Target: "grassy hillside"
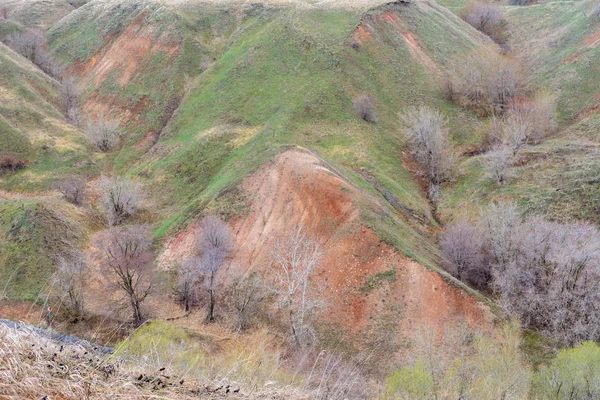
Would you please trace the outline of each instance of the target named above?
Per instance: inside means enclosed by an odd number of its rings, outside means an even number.
[[[515,54],[523,60],[529,77],[528,89],[531,93],[540,90],[552,93],[557,96],[557,129],[552,136],[539,145],[528,147],[521,152],[515,164],[510,170],[511,177],[505,185],[499,186],[487,175],[483,166],[485,155],[463,158],[458,179],[445,191],[440,206],[442,217],[447,220],[453,215],[477,213],[479,208],[496,199],[517,200],[526,212],[548,214],[551,218],[563,221],[576,219],[596,221],[600,197],[598,182],[600,167],[598,132],[600,119],[599,109],[600,77],[600,20],[589,13],[594,1],[578,2],[554,2],[524,7],[504,7],[510,34],[509,44]]]
[[[0,104],[0,126],[2,130],[0,154],[15,154],[27,162],[28,168],[15,172],[4,171],[0,176],[0,189],[22,191],[48,190],[53,183],[72,174],[76,168],[79,174],[94,170],[93,164],[89,157],[89,149],[81,131],[65,122],[61,108],[60,84],[47,76],[31,63],[0,42],[0,62],[2,66],[2,74],[0,80],[0,91],[3,100]]]
[[[449,58],[487,40],[442,7],[419,2],[408,5],[392,4],[370,10],[366,15],[356,10],[333,9],[297,10],[255,5],[236,8],[235,14],[225,6],[187,5],[167,11],[149,4],[142,10],[132,5],[107,27],[99,31],[100,21],[109,18],[116,2],[105,2],[103,8],[92,2],[61,22],[50,33],[53,48],[66,55],[67,40],[83,30],[101,33],[93,41],[77,39],[71,54],[79,65],[86,65],[96,52],[101,58],[111,54],[110,44],[100,45],[102,38],[109,40],[127,30],[126,23],[146,14],[144,21],[160,20],[169,37],[182,38],[181,56],[171,61],[173,69],[158,62],[166,86],[183,95],[183,73],[188,76],[182,103],[150,150],[141,136],[159,129],[151,115],[143,115],[138,125],[130,121],[126,147],[117,156],[115,167],[129,175],[144,177],[159,199],[158,237],[183,227],[208,204],[236,185],[246,176],[288,145],[295,144],[312,149],[334,164],[347,178],[374,195],[382,196],[358,174],[363,168],[411,210],[434,224],[428,204],[418,185],[403,164],[401,155],[406,149],[400,128],[398,113],[411,105],[425,103],[436,105],[448,113],[458,143],[470,143],[470,127],[477,122],[475,116],[442,100],[437,79]],[[385,217],[371,214],[367,204],[364,211],[371,224],[407,254],[425,260],[436,252],[423,238],[423,227],[416,227],[403,216]],[[107,86],[111,79],[105,79],[92,95],[109,102],[116,97],[137,105],[126,93],[141,94],[156,81],[155,69],[141,62],[135,73],[136,84]],[[379,123],[369,124],[355,115],[351,99],[367,93],[375,99]],[[152,104],[162,104],[166,94],[151,91],[162,99],[149,98]],[[91,79],[83,68],[82,79]],[[118,68],[113,79],[119,79]]]

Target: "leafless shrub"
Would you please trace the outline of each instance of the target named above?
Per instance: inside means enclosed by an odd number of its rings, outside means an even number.
[[[43,35],[41,32],[33,30],[29,30],[14,35],[9,38],[9,46],[15,51],[35,64],[39,61],[39,57],[44,51],[45,40]]]
[[[14,154],[4,154],[0,156],[0,172],[4,170],[15,171],[26,167],[28,163],[28,160]]]
[[[374,99],[369,95],[361,95],[353,100],[354,107],[357,115],[362,119],[368,122],[377,122],[377,118]]]
[[[101,200],[106,214],[109,221],[112,225],[119,225],[126,219],[138,211],[144,198],[140,184],[136,182],[115,177],[110,178],[103,176],[100,181],[99,186],[102,192],[102,196]]]
[[[50,76],[56,79],[60,79],[62,72],[62,68],[60,64],[45,48],[46,44],[46,40],[42,32],[30,29],[14,35],[8,41],[9,46],[16,52],[20,54],[39,67],[43,71]]]
[[[517,316],[527,325],[537,327],[553,337],[560,343],[570,345],[585,340],[598,340],[600,336],[600,311],[596,306],[600,300],[600,237],[595,226],[583,223],[560,224],[547,221],[539,217],[530,217],[523,225],[524,235],[515,261],[505,267],[503,272],[494,275],[494,284],[500,295],[500,303],[506,311]]]
[[[11,10],[8,6],[0,6],[0,18],[3,19],[7,20],[10,18]]]
[[[123,227],[115,227],[100,233],[97,238],[95,245],[100,250],[97,256],[107,277],[124,293],[131,309],[133,321],[138,325],[142,323],[144,319],[142,304],[152,290],[152,271],[153,253],[151,249],[152,242],[149,238],[150,228],[145,225],[131,225]]]
[[[510,166],[513,164],[514,160],[513,152],[511,148],[505,145],[497,145],[485,156],[484,165],[490,177],[496,181],[498,185],[502,185],[507,181]]]
[[[187,259],[180,265],[179,264],[177,287],[176,292],[178,301],[183,307],[186,312],[189,312],[193,306],[197,303],[198,299],[197,287],[200,277],[199,272],[197,267],[199,263],[195,258],[192,257]]]
[[[56,189],[60,191],[66,200],[74,204],[78,205],[82,203],[85,193],[86,180],[80,177],[75,176],[70,178],[56,184]]]
[[[521,241],[522,229],[521,216],[515,203],[505,203],[502,202],[490,204],[482,213],[479,223],[481,231],[486,242],[486,251],[491,258],[490,262],[497,267],[501,267],[507,265],[514,261],[517,250]]]
[[[62,95],[64,114],[66,121],[74,125],[77,125],[79,121],[80,93],[79,89],[75,86],[75,78],[71,76],[63,78],[62,85]]]
[[[315,358],[309,370],[305,372],[307,378],[304,385],[309,390],[313,391],[315,399],[321,400],[348,399],[356,399],[369,398],[368,386],[366,379],[363,375],[360,363],[354,360],[347,360],[342,355],[322,350]]]
[[[296,225],[286,238],[278,240],[271,251],[274,272],[276,277],[276,289],[279,300],[279,306],[288,317],[288,322],[293,341],[300,347],[313,343],[315,338],[314,331],[310,322],[317,309],[321,307],[322,303],[316,299],[312,282],[312,276],[322,257],[321,243],[309,236],[302,225]]]
[[[72,318],[76,321],[82,317],[84,308],[84,287],[86,262],[84,253],[79,252],[64,256],[59,259],[58,264],[58,268],[53,277],[53,282],[51,294],[67,313]]]
[[[208,215],[202,219],[200,226],[201,232],[197,239],[196,245],[200,255],[197,266],[199,272],[203,279],[202,286],[206,291],[209,297],[209,308],[207,318],[207,322],[214,322],[215,318],[215,308],[217,297],[218,280],[227,259],[233,247],[233,241],[227,224],[215,215]]]
[[[98,114],[95,120],[88,120],[87,125],[87,134],[90,142],[98,151],[107,152],[114,148],[119,142],[121,136],[120,125],[118,121],[112,118],[108,118],[102,114]]]
[[[487,35],[493,40],[498,43],[504,43],[506,39],[505,34],[505,28],[506,22],[502,10],[498,4],[490,1],[482,1],[474,0],[465,5],[465,6],[460,13],[461,18],[476,29]]]
[[[479,288],[485,288],[491,277],[491,272],[486,262],[485,255],[484,241],[480,230],[475,226],[466,220],[461,219],[446,227],[440,238],[440,243],[444,258],[449,268],[451,274],[459,279],[473,284]]]
[[[272,295],[273,291],[266,283],[258,273],[252,273],[251,274],[238,276],[233,279],[227,290],[226,301],[232,309],[234,318],[234,330],[241,331],[249,329],[258,318],[264,314],[264,309],[267,298]]]
[[[500,141],[511,147],[515,155],[522,147],[531,144],[537,144],[554,129],[554,121],[555,105],[554,98],[546,94],[542,94],[537,96],[535,100],[517,99],[512,99],[504,116],[501,123],[501,136]]]
[[[538,216],[529,217],[524,222],[514,204],[499,203],[492,205],[483,213],[478,227],[470,226],[465,221],[458,226],[449,227],[442,239],[443,251],[449,261],[460,266],[462,261],[483,256],[477,251],[483,239],[482,249],[486,259],[467,265],[476,265],[475,269],[488,275],[491,271],[491,287],[498,297],[498,302],[508,314],[519,318],[525,326],[537,328],[555,339],[558,343],[571,345],[584,340],[598,340],[600,336],[600,310],[596,305],[600,300],[600,235],[594,226],[583,223],[572,223],[562,224],[548,221]]]
[[[410,109],[401,116],[407,128],[407,137],[411,144],[413,153],[417,161],[423,169],[429,185],[429,195],[432,201],[436,202],[438,195],[440,186],[443,181],[447,179],[454,166],[455,160],[448,138],[447,121],[439,111],[425,106]]]
[[[510,100],[522,92],[523,85],[522,68],[518,61],[508,56],[502,55],[493,49],[485,47],[480,47],[454,60],[450,67],[448,78],[452,88],[454,100],[479,111],[484,114],[492,113],[501,114]]]

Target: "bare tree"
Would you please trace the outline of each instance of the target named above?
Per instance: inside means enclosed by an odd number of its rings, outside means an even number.
[[[288,314],[290,329],[293,340],[299,346],[310,344],[314,339],[314,333],[310,323],[311,318],[322,303],[315,298],[312,276],[322,257],[322,251],[320,243],[306,232],[303,225],[296,225],[286,238],[277,241],[271,252],[274,272],[276,277],[277,293],[280,299],[280,308]]]
[[[66,200],[74,204],[79,205],[83,202],[83,199],[85,194],[86,180],[81,177],[74,176],[56,184],[56,189],[60,191]]]
[[[517,250],[521,241],[522,233],[521,227],[522,223],[521,216],[515,203],[510,203],[498,202],[490,205],[483,211],[480,218],[479,225],[485,241],[486,250],[491,258],[490,262],[498,268],[508,265],[515,260]]]
[[[498,185],[503,185],[507,180],[510,168],[514,161],[513,151],[508,145],[497,145],[485,156],[484,165],[490,177],[496,181]]]
[[[579,223],[561,224],[547,221],[540,217],[530,217],[522,225],[523,234],[514,259],[511,263],[494,273],[494,285],[500,296],[499,303],[507,312],[520,318],[525,325],[536,327],[552,337],[559,343],[569,345],[586,340],[598,340],[600,336],[600,309],[596,306],[600,300],[600,236],[596,228],[588,224]]]
[[[79,121],[80,93],[79,89],[75,86],[75,77],[69,76],[64,78],[62,82],[62,94],[64,114],[66,121],[74,125],[77,125]]]
[[[254,272],[249,274],[243,274],[233,277],[226,291],[226,302],[229,306],[233,315],[233,319],[234,328],[238,331],[247,330],[265,311],[265,306],[267,298],[273,294],[272,288],[268,286],[261,276],[258,273]]]
[[[523,86],[522,68],[518,61],[510,57],[498,53],[495,49],[481,47],[455,59],[450,66],[448,77],[452,90],[452,98],[483,113],[502,114],[509,101],[522,92]]]
[[[140,184],[134,181],[124,179],[116,177],[110,177],[102,176],[99,184],[102,194],[101,200],[107,217],[109,221],[112,225],[119,225],[126,219],[138,211],[144,198]]]
[[[377,118],[374,99],[369,95],[361,95],[353,100],[354,107],[357,114],[360,118],[368,122],[377,122]]]
[[[454,166],[455,160],[448,137],[447,121],[439,111],[425,106],[410,109],[401,116],[407,128],[406,135],[411,144],[413,153],[417,161],[423,169],[429,186],[429,195],[432,201],[436,201],[438,197],[440,185],[449,175]]]
[[[106,274],[125,294],[131,309],[133,321],[138,325],[142,323],[144,319],[142,304],[152,290],[152,271],[153,253],[151,249],[152,244],[149,236],[150,228],[145,225],[132,225],[123,227],[116,227],[105,231],[98,235],[96,245],[100,250],[99,257]]]
[[[76,320],[80,319],[83,315],[84,303],[84,287],[86,262],[84,254],[79,252],[61,257],[58,261],[58,268],[53,277],[52,294],[64,308],[70,316]]]
[[[183,306],[185,311],[189,312],[194,304],[197,302],[197,291],[198,283],[200,278],[198,265],[200,265],[200,261],[195,257],[190,257],[183,261],[178,270],[177,294],[179,303]]]
[[[484,1],[474,0],[465,5],[465,6],[460,13],[460,17],[476,29],[484,33],[497,43],[502,43],[506,40],[504,32],[506,22],[503,13],[499,5],[491,1]]]
[[[452,275],[463,281],[469,282],[480,288],[485,288],[491,277],[491,272],[485,258],[484,240],[479,229],[468,221],[464,219],[460,219],[445,228],[440,238],[440,243],[445,260],[449,267]]]
[[[218,280],[227,259],[233,247],[233,240],[227,224],[214,215],[208,215],[202,219],[200,226],[201,232],[197,239],[196,245],[200,254],[198,266],[199,273],[203,278],[202,286],[208,294],[209,298],[209,308],[207,318],[207,322],[214,322],[215,318],[215,308],[217,296]]]
[[[120,125],[118,121],[114,119],[108,118],[102,114],[98,114],[95,120],[88,120],[87,125],[87,134],[90,142],[98,151],[107,152],[114,148],[119,142],[121,136]]]

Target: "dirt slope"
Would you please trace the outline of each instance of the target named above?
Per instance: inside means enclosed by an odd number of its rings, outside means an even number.
[[[269,275],[269,251],[274,242],[291,230],[294,225],[302,224],[324,244],[324,258],[317,271],[318,282],[326,286],[325,295],[331,321],[352,332],[357,332],[366,327],[370,319],[386,314],[412,333],[419,324],[432,325],[440,329],[464,319],[481,328],[490,327],[491,321],[489,310],[463,291],[446,282],[441,276],[404,256],[382,241],[363,222],[357,205],[358,201],[372,201],[333,172],[321,159],[304,149],[294,148],[283,153],[244,181],[243,190],[248,203],[246,215],[232,221],[237,250],[232,263],[245,270],[256,268]],[[190,251],[197,224],[192,224],[188,229],[169,241],[161,258],[163,265],[182,258]],[[392,269],[396,270],[395,279],[373,281],[375,275]],[[365,284],[370,277],[374,284],[371,289]]]

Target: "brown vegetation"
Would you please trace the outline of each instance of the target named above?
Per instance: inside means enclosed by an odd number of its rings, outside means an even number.
[[[126,296],[126,301],[130,306],[134,323],[139,326],[144,320],[144,315],[142,311],[142,304],[152,289],[154,280],[152,268],[153,258],[152,243],[149,238],[149,227],[142,225],[133,225],[122,227],[116,227],[105,231],[98,235],[95,245],[100,250],[95,257],[111,280]]]
[[[480,47],[454,60],[448,72],[445,97],[476,110],[483,114],[502,114],[512,98],[521,94],[523,89],[523,76],[522,67],[516,59],[501,54],[491,48]]]
[[[374,99],[369,95],[361,95],[353,100],[354,107],[357,115],[362,119],[368,122],[372,122],[373,123],[377,122],[377,118]]]

